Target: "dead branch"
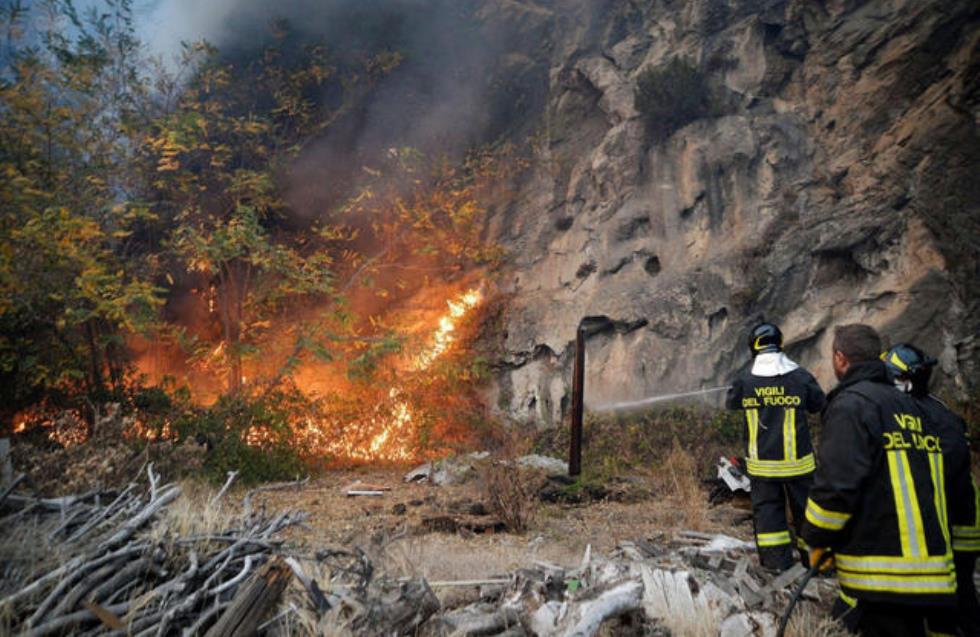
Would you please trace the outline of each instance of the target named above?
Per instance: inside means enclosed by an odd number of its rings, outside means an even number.
[[[138,515],[131,519],[115,534],[101,544],[100,548],[107,549],[122,543],[127,540],[155,514],[174,500],[181,494],[181,490],[179,486],[172,486],[166,490],[157,498],[149,503]]]
[[[19,484],[27,478],[27,474],[21,473],[8,485],[0,495],[0,506],[7,498]]]
[[[41,637],[51,634],[63,634],[69,628],[79,624],[97,619],[95,614],[91,611],[87,609],[54,619],[47,623],[32,629],[27,633],[27,637]],[[105,610],[117,616],[125,614],[128,610],[130,606],[129,602],[125,602],[108,607],[105,607]]]

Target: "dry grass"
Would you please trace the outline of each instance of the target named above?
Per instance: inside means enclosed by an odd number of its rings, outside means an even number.
[[[181,496],[168,506],[157,523],[150,527],[147,536],[152,542],[167,544],[178,538],[201,537],[200,541],[192,545],[194,549],[202,550],[207,549],[213,542],[208,541],[206,537],[220,534],[227,529],[234,527],[234,520],[238,512],[237,498],[232,494],[226,493],[221,500],[213,501],[218,490],[207,484],[194,480],[186,480],[179,483],[182,490]]]
[[[843,626],[831,618],[828,611],[812,603],[802,602],[795,609],[786,630],[786,637],[851,637],[851,634],[846,631]]]
[[[655,481],[665,505],[678,513],[678,526],[688,530],[702,531],[708,527],[708,509],[707,498],[698,475],[696,459],[680,443],[675,436],[670,452],[655,475]]]

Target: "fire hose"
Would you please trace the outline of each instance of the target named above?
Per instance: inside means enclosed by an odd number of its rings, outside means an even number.
[[[813,565],[805,575],[794,592],[784,613],[781,618],[780,624],[777,633],[777,637],[783,637],[789,621],[791,614],[801,597],[806,587],[814,576],[815,576],[823,569],[825,564],[833,557],[832,552],[827,550],[820,558],[817,564]]]

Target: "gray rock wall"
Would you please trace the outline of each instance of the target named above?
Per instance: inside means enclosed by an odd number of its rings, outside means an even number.
[[[791,353],[814,371],[826,388],[833,384],[828,357],[833,325],[867,321],[893,340],[912,339],[940,358],[944,388],[961,393],[975,390],[978,367],[978,240],[980,236],[980,6],[971,1],[719,0],[632,2],[554,0],[534,2],[486,1],[483,15],[487,23],[525,32],[511,60],[524,60],[515,74],[548,79],[547,106],[536,117],[539,134],[532,165],[508,197],[496,203],[489,231],[511,253],[501,290],[512,298],[490,403],[508,417],[537,426],[555,425],[568,409],[572,344],[578,322],[585,316],[608,316],[614,328],[591,338],[588,347],[587,402],[591,404],[721,384],[748,359],[743,334],[760,316],[780,323]],[[692,122],[661,142],[651,143],[632,101],[636,77],[644,68],[663,64],[677,55],[703,68],[716,93],[717,113]]]

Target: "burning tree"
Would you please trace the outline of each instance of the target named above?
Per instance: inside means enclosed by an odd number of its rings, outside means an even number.
[[[276,48],[269,48],[259,62],[242,73],[218,62],[215,50],[202,46],[195,50],[205,58],[193,62],[198,68],[174,110],[155,120],[151,134],[145,136],[143,150],[157,176],[152,179],[153,197],[160,205],[171,205],[173,229],[168,244],[176,265],[188,272],[205,295],[210,312],[218,315],[221,328],[218,343],[204,342],[207,358],[221,360],[227,371],[227,390],[236,394],[243,384],[243,357],[254,351],[260,331],[285,302],[296,297],[326,298],[332,294],[332,258],[321,243],[300,241],[283,233],[276,225],[284,204],[274,180],[285,162],[297,152],[300,144],[322,126],[313,101],[304,97],[310,89],[318,87],[333,74],[320,47],[309,48],[301,63],[289,68],[280,65]]]
[[[167,245],[178,289],[185,284],[196,291],[221,324],[219,336],[198,330],[197,359],[226,368],[228,391],[238,393],[243,383],[245,357],[256,353],[272,319],[298,304],[322,303],[336,297],[333,285],[337,246],[352,239],[348,229],[317,220],[297,225],[287,218],[284,179],[296,158],[369,91],[374,83],[398,66],[401,58],[396,52],[369,53],[343,65],[334,65],[323,45],[294,46],[287,23],[271,24],[274,43],[245,62],[230,63],[206,43],[185,48],[183,67],[193,78],[180,88],[175,107],[155,120],[142,141],[143,167],[151,190],[147,196],[169,221]]]

